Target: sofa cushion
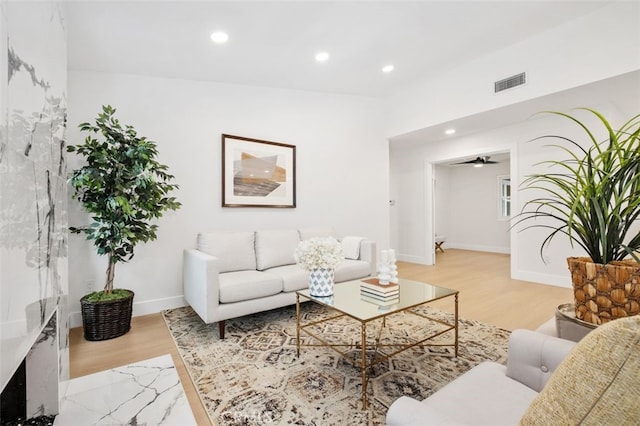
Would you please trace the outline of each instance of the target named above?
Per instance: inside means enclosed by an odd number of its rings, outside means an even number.
[[[366,277],[371,274],[371,264],[365,261],[346,259],[344,259],[340,265],[336,269],[334,273],[334,282],[342,282]]]
[[[323,237],[335,237],[335,230],[331,227],[318,227],[316,228],[303,228],[298,230],[299,234],[300,240],[304,240],[312,238]]]
[[[530,406],[521,421],[522,425],[568,424],[601,425],[640,424],[640,389],[637,377],[640,370],[640,315],[627,318],[617,319],[602,325],[585,336],[558,367],[542,391]]]
[[[283,286],[283,291],[287,292],[296,291],[308,288],[309,272],[296,264],[292,265],[288,265],[272,268],[266,271],[272,274],[277,275],[282,278]]]
[[[216,232],[202,233],[198,234],[197,239],[197,249],[218,258],[219,272],[224,272],[256,269],[256,259],[254,247],[254,232],[240,232],[214,231]]]
[[[256,253],[257,269],[262,271],[271,268],[279,266],[295,264],[294,256],[294,252],[300,240],[298,231],[294,229],[285,229],[281,230],[265,230],[256,232],[256,237],[255,247]]]
[[[516,425],[531,402],[538,395],[535,391],[506,376],[506,366],[493,362],[483,362],[448,384],[420,403],[422,408],[415,407],[410,411],[402,411],[403,406],[397,407],[393,404],[388,412],[387,421],[389,425],[452,425],[456,424],[475,425]],[[504,401],[509,401],[506,407]]]
[[[264,272],[253,270],[251,271],[239,271],[224,273],[219,275],[219,301],[222,303],[229,303],[260,298],[276,294],[282,292],[282,280],[279,276]]]

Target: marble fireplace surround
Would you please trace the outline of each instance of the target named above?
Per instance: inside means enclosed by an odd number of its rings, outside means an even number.
[[[58,321],[56,309],[50,316],[42,330],[24,358],[26,374],[25,388],[26,394],[26,400],[21,403],[27,408],[25,412],[14,412],[12,418],[7,418],[7,414],[0,414],[0,418],[3,422],[35,417],[56,415],[59,411],[60,389],[58,367],[60,363],[58,348]],[[2,389],[5,389],[5,382]]]

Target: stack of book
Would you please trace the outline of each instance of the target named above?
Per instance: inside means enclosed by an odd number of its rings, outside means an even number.
[[[399,302],[399,284],[389,284],[385,285],[379,284],[378,278],[374,278],[361,281],[361,299],[381,306],[387,306],[395,304]]]

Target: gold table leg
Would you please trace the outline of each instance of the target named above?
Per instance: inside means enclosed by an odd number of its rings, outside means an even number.
[[[367,398],[366,394],[367,390],[367,376],[366,353],[366,324],[364,321],[361,326],[361,357],[362,379],[362,402],[363,406],[362,409],[365,410],[367,405]]]
[[[454,339],[456,340],[454,342],[455,346],[455,356],[457,359],[458,355],[458,330],[459,332],[458,325],[458,298],[459,294],[457,292],[455,295],[455,310],[454,317],[455,325],[454,323],[455,328],[454,335],[455,335]]]
[[[297,352],[297,356],[299,359],[300,351],[300,298],[299,294],[296,293],[296,340]]]

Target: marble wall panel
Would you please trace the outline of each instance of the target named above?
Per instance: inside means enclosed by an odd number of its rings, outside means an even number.
[[[0,378],[3,388],[14,370],[32,349],[42,371],[54,371],[63,382],[68,378],[68,323],[67,212],[65,135],[66,131],[66,34],[60,1],[18,2],[1,0],[0,6],[0,78],[0,103],[0,304]],[[55,342],[56,351],[37,349],[45,341],[42,336],[50,336],[53,317],[56,337],[48,343]]]

